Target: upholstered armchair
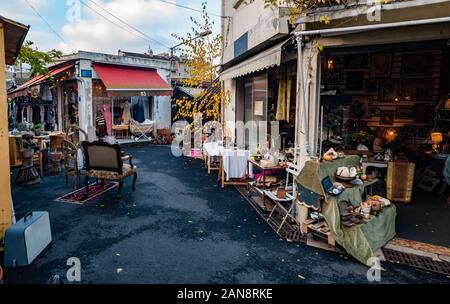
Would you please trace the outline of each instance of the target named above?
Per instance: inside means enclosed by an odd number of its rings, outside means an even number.
[[[92,178],[102,181],[109,180],[119,181],[118,198],[121,199],[122,197],[123,179],[133,176],[133,180],[132,187],[133,191],[137,190],[135,186],[137,178],[137,168],[133,165],[131,156],[122,157],[120,146],[116,144],[112,145],[105,142],[96,142],[90,143],[85,141],[82,144],[85,156],[86,171],[85,180],[86,194],[89,195],[89,179]],[[129,161],[129,164],[124,164],[125,160]]]

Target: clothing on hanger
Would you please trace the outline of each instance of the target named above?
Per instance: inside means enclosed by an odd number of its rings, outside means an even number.
[[[40,124],[42,123],[41,118],[41,107],[39,106],[33,106],[32,109],[32,120],[33,124]]]
[[[140,123],[143,123],[145,120],[144,108],[141,100],[139,100],[139,101],[133,108],[133,119]]]
[[[44,84],[41,89],[41,100],[44,101],[48,102],[53,100],[52,94],[49,85],[45,84]]]
[[[122,108],[123,106],[122,123],[126,125],[129,124],[131,117],[131,105],[129,101],[127,101],[123,103]]]
[[[103,138],[107,136],[107,127],[106,123],[105,116],[100,110],[98,114],[97,112],[96,123],[97,136],[100,138]]]

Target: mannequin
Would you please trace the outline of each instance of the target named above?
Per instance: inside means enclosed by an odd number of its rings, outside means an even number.
[[[111,105],[109,104],[104,104],[103,106],[103,110],[106,123],[107,129],[107,135],[110,136],[112,135],[112,120]]]

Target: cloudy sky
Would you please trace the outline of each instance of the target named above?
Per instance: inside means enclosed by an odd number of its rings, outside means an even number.
[[[55,48],[67,53],[82,50],[116,54],[119,49],[134,52],[145,52],[151,47],[155,53],[168,52],[167,47],[177,44],[177,40],[171,36],[172,32],[184,36],[189,30],[191,25],[190,16],[200,20],[201,14],[195,11],[175,6],[164,2],[172,2],[195,9],[201,9],[203,0],[43,0],[0,0],[0,15],[31,26],[27,39],[33,41],[40,50],[48,51]],[[220,15],[220,0],[209,0],[207,3],[211,18],[216,22],[214,30],[218,33],[221,20],[213,14]],[[115,15],[130,25],[134,30],[111,15]],[[49,25],[44,20],[48,21]]]

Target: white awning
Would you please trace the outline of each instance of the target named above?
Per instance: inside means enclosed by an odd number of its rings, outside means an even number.
[[[221,73],[220,78],[221,81],[232,79],[270,68],[270,67],[279,66],[281,65],[282,48],[291,38],[275,46],[252,57],[243,62],[236,65],[228,69]]]

